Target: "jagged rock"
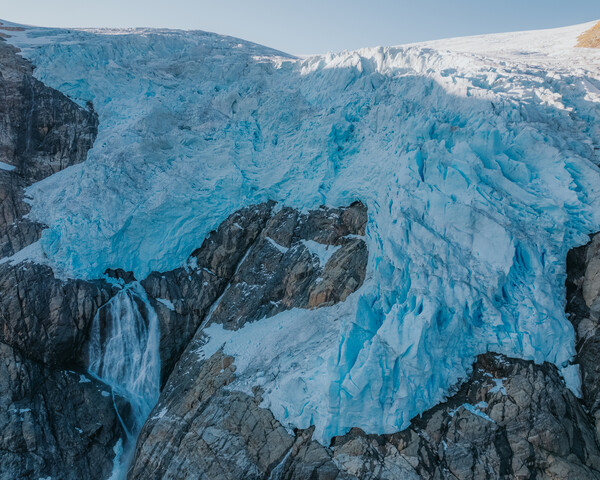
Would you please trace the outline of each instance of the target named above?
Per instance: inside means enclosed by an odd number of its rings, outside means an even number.
[[[242,210],[228,218],[191,257],[187,267],[163,274],[154,273],[142,282],[150,297],[156,298],[157,311],[164,317],[160,327],[172,333],[178,325],[183,325],[186,334],[206,317],[206,324],[221,323],[227,328],[240,328],[245,323],[291,308],[314,308],[342,301],[362,284],[366,273],[367,253],[365,241],[357,237],[365,234],[366,207],[359,203],[340,209],[323,208],[303,214],[289,207],[274,211],[274,203],[268,203]],[[140,434],[132,478],[146,478],[149,471],[158,478],[178,478],[202,474],[207,478],[217,478],[225,472],[233,478],[260,478],[274,469],[294,441],[268,410],[259,408],[260,399],[223,388],[233,380],[232,359],[220,353],[205,362],[199,362],[195,352],[204,342],[204,334],[199,329],[171,374],[152,415]],[[331,255],[325,265],[305,242],[315,242],[313,249],[331,250]],[[175,323],[186,312],[190,316],[181,323]],[[181,337],[175,339],[183,346]]]
[[[567,302],[566,311],[571,322],[575,328],[576,338],[577,361],[581,371],[582,381],[583,401],[595,420],[597,430],[600,436],[600,302],[600,234],[595,234],[587,245],[571,250],[567,258]]]
[[[583,297],[587,307],[590,309],[590,314],[595,318],[600,317],[600,235],[595,235],[586,248],[586,266],[581,288]]]
[[[97,309],[112,297],[116,293],[111,285],[103,281],[58,280],[49,267],[29,262],[21,263],[13,266],[9,262],[0,265],[0,341],[9,345],[23,353],[26,357],[50,366],[78,363],[83,345],[88,336],[88,332]]]
[[[137,281],[132,271],[126,271],[120,268],[115,269],[108,269],[104,272],[106,276],[122,281],[124,283],[131,283]]]
[[[345,209],[333,209],[323,208],[303,214],[291,208],[282,208],[269,221],[231,280],[228,287],[208,320],[208,324],[219,323],[228,329],[238,329],[248,322],[271,316],[290,308],[309,308],[332,305],[343,300],[363,283],[366,274],[367,252],[366,243],[355,236],[363,235],[367,219],[366,209],[361,203],[356,203]],[[319,250],[333,253],[323,266],[319,257]],[[310,248],[318,251],[313,253]]]
[[[332,440],[333,463],[351,478],[420,478],[457,479],[504,478],[591,479],[600,478],[600,450],[589,418],[575,397],[566,387],[556,368],[549,364],[537,365],[531,362],[489,353],[478,357],[469,380],[445,403],[435,407],[415,419],[407,430],[391,435],[366,435],[357,429]]]
[[[31,221],[24,217],[29,212],[30,207],[24,200],[24,194],[23,189],[27,186],[27,182],[13,171],[0,170],[0,258],[8,257],[39,239],[44,226],[38,223]]]
[[[274,468],[292,444],[292,438],[268,410],[258,407],[259,400],[238,392],[231,392],[225,388],[234,378],[235,367],[232,358],[218,352],[205,362],[197,362],[194,353],[189,351],[183,362],[178,363],[153,412],[144,427],[139,437],[134,462],[127,478],[134,479],[218,478],[264,478],[264,473]]]
[[[148,294],[159,316],[161,328],[161,355],[164,381],[181,353],[202,322],[223,324],[225,328],[236,329],[248,322],[292,308],[312,308],[329,305],[342,301],[362,284],[366,275],[367,252],[366,243],[356,236],[364,236],[367,217],[366,208],[359,202],[345,208],[322,208],[302,214],[291,208],[274,209],[274,201],[239,210],[221,224],[190,257],[186,267],[163,273],[154,272],[141,282]],[[315,242],[315,247],[335,252],[324,266],[319,259],[306,245],[307,241]]]
[[[7,345],[0,343],[0,480],[54,478],[78,480],[83,478],[90,479],[107,479],[113,467],[114,447],[123,434],[121,427],[113,407],[113,398],[108,392],[108,388],[94,379],[73,371],[51,369],[26,358]]]
[[[407,430],[391,435],[367,435],[358,428],[332,440],[331,446],[323,446],[312,439],[312,428],[290,435],[269,411],[260,408],[260,391],[254,397],[227,389],[235,374],[235,362],[220,351],[207,360],[199,360],[194,352],[199,345],[192,343],[183,362],[177,365],[155,409],[140,435],[133,465],[128,478],[186,478],[192,476],[205,479],[237,478],[284,479],[459,479],[501,478],[600,479],[600,452],[590,420],[553,365],[514,359],[490,353],[479,357],[473,368],[473,374],[447,402],[437,406],[415,419]]]
[[[23,218],[31,209],[24,201],[23,188],[67,167],[84,161],[97,133],[98,119],[93,111],[82,108],[57,91],[48,87],[33,77],[33,66],[17,54],[18,50],[0,38],[0,161],[7,165],[0,169],[0,258],[9,256],[38,240],[43,226]]]
[[[160,341],[160,350],[163,384],[181,354],[208,313],[209,309],[225,289],[243,257],[259,235],[271,213],[274,203],[271,202],[243,209],[233,214],[205,239],[201,247],[192,253],[186,266],[164,273],[154,272],[141,282],[147,293],[159,319],[161,336]]]
[[[442,478],[474,479],[479,478],[600,478],[600,450],[589,418],[574,395],[567,388],[555,366],[549,364],[537,365],[532,362],[487,353],[479,357],[473,368],[473,373],[469,381],[446,403],[436,407],[414,421],[410,431],[411,437],[427,439],[428,446],[427,455],[436,460],[432,463],[423,458],[423,453],[419,452],[418,474],[434,476],[437,471]],[[427,468],[429,462],[435,469]]]

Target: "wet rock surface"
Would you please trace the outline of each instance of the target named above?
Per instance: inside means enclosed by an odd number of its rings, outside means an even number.
[[[98,308],[110,299],[117,292],[113,286],[102,280],[92,282],[76,280],[58,280],[49,267],[29,262],[13,265],[8,262],[0,265],[0,342],[5,343],[22,352],[30,359],[52,366],[77,364],[83,366],[86,362],[81,357],[83,347],[88,335],[92,320]]]

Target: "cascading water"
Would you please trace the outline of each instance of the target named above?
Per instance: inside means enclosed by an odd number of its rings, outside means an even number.
[[[135,444],[135,440],[148,415],[158,400],[160,389],[159,325],[157,316],[148,299],[144,290],[138,283],[134,282],[123,287],[121,291],[97,312],[92,325],[89,349],[89,372],[112,388],[113,400],[116,395],[127,400],[132,409],[127,422],[125,422],[115,400],[115,408],[120,417],[127,435],[127,448],[123,452],[121,443],[115,448],[115,468],[111,479],[124,477],[129,458]]]

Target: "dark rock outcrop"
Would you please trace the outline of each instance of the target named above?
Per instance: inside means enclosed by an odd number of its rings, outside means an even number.
[[[346,208],[322,208],[303,214],[291,208],[276,210],[273,201],[243,209],[233,214],[218,227],[188,259],[187,266],[163,273],[154,272],[141,282],[147,292],[160,319],[161,335],[161,357],[164,381],[172,369],[174,364],[201,324],[221,323],[225,328],[238,329],[245,323],[292,308],[314,308],[333,304],[343,300],[363,283],[366,273],[367,251],[365,241],[358,237],[364,235],[367,218],[366,209],[362,204],[356,203]],[[318,256],[312,253],[306,242],[313,242],[314,247],[333,253],[325,265],[321,265]]]
[[[186,266],[165,273],[154,272],[141,282],[147,293],[159,319],[161,336],[160,343],[160,351],[163,383],[165,381],[173,366],[205,318],[214,302],[219,298],[248,250],[255,241],[269,218],[274,204],[272,202],[243,209],[233,214],[204,240],[201,247],[192,253]]]
[[[556,368],[549,364],[540,365],[491,353],[478,357],[469,380],[445,403],[435,407],[413,421],[407,430],[391,435],[367,435],[358,429],[333,439],[329,448],[312,440],[312,429],[289,434],[269,411],[260,408],[260,391],[253,397],[226,389],[235,377],[235,360],[218,352],[206,361],[190,358],[177,366],[158,403],[139,438],[135,460],[129,475],[130,479],[155,478],[169,479],[195,477],[209,479],[232,478],[263,479],[395,479],[399,478],[464,479],[499,478],[600,479],[600,450],[589,418],[577,400],[566,387]]]
[[[567,258],[567,302],[566,311],[569,319],[575,328],[577,359],[581,372],[582,379],[583,401],[595,421],[596,428],[600,436],[600,268],[600,234],[595,234],[587,245],[571,250]]]
[[[229,285],[208,319],[208,324],[219,323],[227,329],[237,330],[246,323],[270,316],[291,308],[314,308],[331,305],[344,300],[362,284],[366,275],[367,249],[364,240],[355,237],[364,235],[367,218],[366,208],[359,202],[346,208],[336,209],[323,208],[303,214],[291,208],[282,208],[271,217],[255,243],[231,279]],[[318,259],[320,251],[330,258]],[[310,249],[314,249],[319,253],[313,253]]]
[[[13,266],[9,263],[0,264],[0,341],[24,353],[28,358],[50,366],[79,364],[83,364],[80,355],[94,316],[98,308],[110,299],[115,293],[114,287],[104,281],[58,280],[48,266],[27,262]]]
[[[225,328],[238,329],[246,323],[292,308],[315,308],[343,301],[363,283],[366,274],[367,250],[363,238],[367,219],[366,208],[359,203],[339,209],[323,208],[302,214],[288,207],[274,212],[274,204],[268,203],[241,210],[227,219],[189,259],[188,268],[162,274],[154,273],[142,282],[150,296],[156,298],[157,310],[162,317],[161,328],[174,332],[172,325],[183,325],[188,333],[190,325],[221,323]],[[196,352],[206,339],[201,327],[186,344],[176,338],[186,349],[170,375],[153,414],[146,423],[139,437],[131,478],[180,478],[204,473],[205,478],[263,478],[264,472],[272,471],[294,441],[268,410],[259,407],[260,399],[223,388],[234,379],[232,358],[219,354],[204,362],[199,362]],[[179,320],[184,312],[189,316],[183,321]],[[323,250],[328,258],[318,258]],[[213,441],[221,445],[217,450]]]
[[[96,478],[103,479],[110,477],[115,453],[112,448],[124,435],[113,406],[113,399],[107,387],[94,379],[73,371],[48,368],[25,357],[7,345],[0,343],[0,480],[53,478],[68,479]]]
[[[176,367],[160,398],[158,403],[139,436],[135,460],[127,478],[138,479],[197,478],[264,478],[265,472],[273,469],[293,443],[293,439],[275,419],[270,411],[258,407],[260,401],[238,392],[231,392],[224,387],[233,381],[235,369],[233,359],[219,352],[205,362],[197,362],[194,354],[190,352]],[[181,381],[183,375],[187,380]]]

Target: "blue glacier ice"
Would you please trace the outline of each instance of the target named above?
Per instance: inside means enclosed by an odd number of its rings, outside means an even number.
[[[222,346],[237,359],[237,380],[230,387],[246,391],[259,383],[265,391],[263,405],[288,427],[315,425],[317,438],[324,442],[356,425],[371,433],[392,432],[405,428],[411,418],[443,400],[451,385],[467,375],[475,355],[489,350],[558,365],[574,392],[578,389],[578,370],[569,364],[574,352],[574,332],[564,313],[565,260],[568,249],[587,242],[588,234],[600,229],[600,52],[573,48],[576,38],[589,24],[566,29],[509,36],[502,35],[328,54],[300,59],[237,39],[208,33],[159,30],[88,31],[28,28],[10,39],[36,66],[36,76],[82,104],[92,101],[100,120],[99,134],[86,162],[69,168],[28,188],[33,218],[49,225],[40,242],[49,263],[59,275],[95,279],[109,267],[132,270],[140,280],[151,271],[176,268],[227,215],[244,206],[271,199],[305,210],[324,204],[337,207],[361,199],[368,207],[368,276],[362,288],[341,305],[310,311],[293,310],[249,325],[234,333],[210,326],[210,341],[198,355],[205,356]]]

